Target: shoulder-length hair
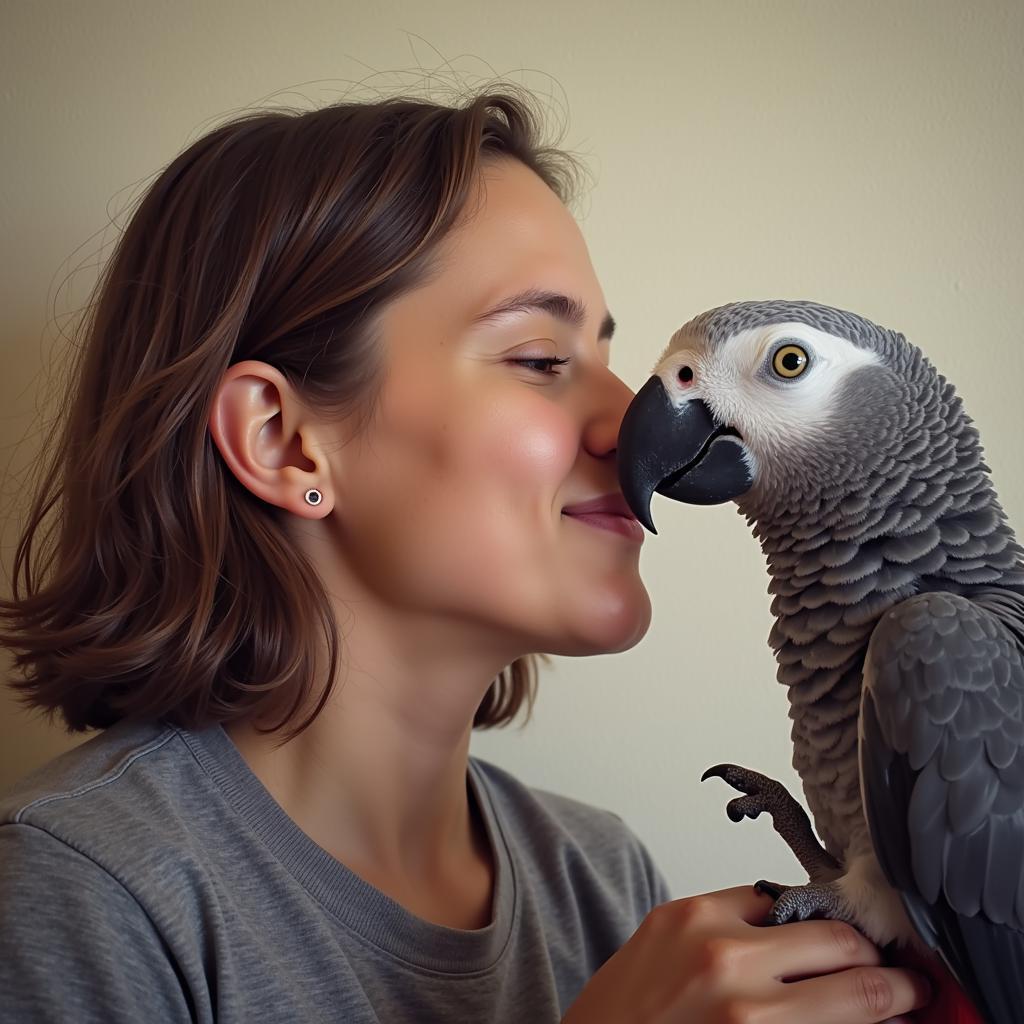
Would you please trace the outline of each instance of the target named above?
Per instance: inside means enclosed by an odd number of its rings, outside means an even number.
[[[289,725],[314,692],[319,626],[326,640],[330,666],[314,711],[286,734],[289,739],[309,726],[326,703],[339,668],[339,631],[328,595],[315,568],[287,539],[279,510],[256,497],[228,470],[207,428],[213,397],[227,367],[240,360],[259,359],[276,367],[315,410],[339,417],[372,409],[381,377],[373,326],[385,305],[427,278],[436,248],[457,221],[487,160],[506,156],[529,166],[568,205],[583,169],[569,154],[540,142],[541,117],[529,92],[505,85],[452,107],[404,97],[370,103],[341,103],[310,111],[265,110],[240,116],[215,128],[175,157],[141,198],[96,286],[72,365],[64,407],[44,449],[14,561],[12,601],[0,601],[0,643],[15,652],[13,688],[22,704],[62,716],[68,732],[107,727],[123,719],[163,719],[192,729],[244,718],[277,718],[267,732]],[[505,724],[534,702],[536,667],[533,656],[513,661],[493,682],[474,717],[477,728]]]

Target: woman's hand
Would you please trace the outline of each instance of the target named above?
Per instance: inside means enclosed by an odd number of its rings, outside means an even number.
[[[651,911],[631,938],[599,969],[563,1018],[563,1024],[672,1024],[878,1024],[924,1005],[930,996],[927,980],[914,972],[880,966],[880,951],[853,927],[838,921],[814,920],[773,927],[761,926],[773,901],[749,885],[665,903]]]

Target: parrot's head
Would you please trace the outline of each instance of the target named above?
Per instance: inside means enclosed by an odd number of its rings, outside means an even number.
[[[852,493],[887,460],[899,459],[895,446],[914,443],[914,427],[922,425],[922,404],[915,399],[923,386],[932,393],[938,376],[917,348],[897,334],[854,314],[808,301],[737,302],[699,315],[677,331],[625,414],[618,439],[619,484],[636,517],[654,532],[649,508],[653,491],[691,504],[715,504],[732,500],[752,519],[819,500],[826,492],[831,499]]]

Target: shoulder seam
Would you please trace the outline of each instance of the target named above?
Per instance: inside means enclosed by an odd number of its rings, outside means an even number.
[[[168,728],[166,733],[147,745],[131,753],[109,774],[73,790],[47,795],[30,802],[17,810],[10,820],[13,824],[32,824],[22,820],[22,816],[29,811],[55,801],[77,797],[109,784],[120,778],[136,760],[159,749],[177,734]]]

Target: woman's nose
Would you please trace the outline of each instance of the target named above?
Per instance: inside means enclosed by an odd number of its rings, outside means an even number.
[[[583,447],[592,455],[598,458],[606,458],[615,454],[620,427],[626,410],[634,395],[631,388],[606,366],[596,371],[596,380],[590,383],[589,390],[592,399],[583,433]]]

